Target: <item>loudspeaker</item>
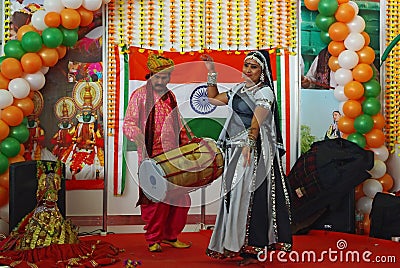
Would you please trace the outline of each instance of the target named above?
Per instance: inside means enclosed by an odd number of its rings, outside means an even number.
[[[36,192],[38,187],[37,168],[37,161],[31,160],[33,161],[28,161],[12,163],[9,168],[9,228],[10,232],[15,228],[22,219],[24,217],[34,209],[37,203],[36,198]],[[65,217],[66,208],[65,203],[65,166],[62,162],[62,173],[61,188],[58,193],[58,199],[57,204],[61,214]],[[47,162],[56,163],[55,161],[41,160],[45,165]]]
[[[353,190],[342,198],[331,204],[322,216],[319,217],[317,221],[315,221],[311,227],[311,229],[319,230],[323,230],[348,233],[355,233],[355,194]]]

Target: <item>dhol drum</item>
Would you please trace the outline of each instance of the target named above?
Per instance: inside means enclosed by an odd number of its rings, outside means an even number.
[[[165,201],[167,197],[171,197],[175,194],[187,193],[206,186],[218,178],[222,174],[224,167],[223,155],[220,149],[214,140],[209,138],[194,138],[192,141],[182,146],[151,158],[144,159],[140,165],[138,174],[140,186],[147,197],[154,202],[158,202]]]

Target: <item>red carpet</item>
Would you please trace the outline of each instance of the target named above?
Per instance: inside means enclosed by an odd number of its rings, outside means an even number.
[[[355,267],[359,268],[378,267],[400,267],[400,243],[351,234],[343,233],[320,231],[315,230],[306,235],[294,236],[293,252],[280,256],[273,252],[268,253],[269,259],[259,264],[251,265],[249,267],[286,267],[291,268],[316,267],[320,268],[343,267]],[[109,234],[105,236],[89,236],[81,237],[82,240],[87,240],[98,239],[112,243],[114,246],[125,249],[125,252],[119,255],[120,261],[115,264],[105,267],[124,267],[124,260],[130,259],[142,262],[139,268],[161,268],[168,267],[178,268],[182,267],[189,268],[212,267],[237,267],[237,260],[218,260],[212,259],[205,255],[205,250],[208,244],[211,233],[211,231],[202,231],[198,232],[192,232],[182,233],[179,239],[185,242],[192,242],[192,247],[188,249],[178,249],[172,248],[167,245],[163,245],[163,252],[159,253],[150,253],[147,249],[143,234]]]

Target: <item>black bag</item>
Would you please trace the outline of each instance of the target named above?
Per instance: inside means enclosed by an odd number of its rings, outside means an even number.
[[[400,196],[396,196],[389,194],[377,193],[374,198],[370,215],[370,237],[372,237],[390,240],[394,237],[400,237]]]

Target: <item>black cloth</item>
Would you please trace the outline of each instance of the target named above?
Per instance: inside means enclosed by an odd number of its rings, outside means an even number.
[[[400,196],[396,196],[389,194],[377,193],[374,198],[370,215],[370,236],[372,237],[384,239],[391,240],[392,237],[400,237]]]

